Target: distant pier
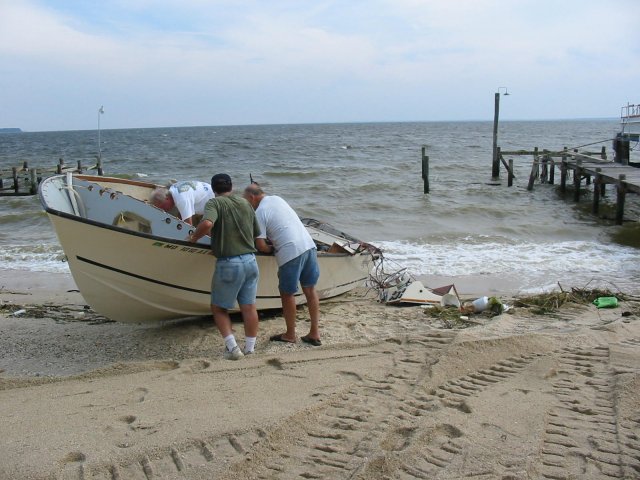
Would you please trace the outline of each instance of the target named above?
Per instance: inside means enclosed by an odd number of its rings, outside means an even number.
[[[77,165],[73,166],[64,164],[64,159],[60,158],[58,164],[54,167],[47,168],[35,167],[30,167],[26,160],[21,167],[12,167],[9,169],[0,169],[0,197],[11,196],[27,196],[37,194],[38,186],[42,179],[55,174],[61,174],[69,172],[74,173],[82,173],[91,170],[97,170],[98,175],[103,175],[102,161],[99,158],[95,166],[84,168],[81,161],[77,161]]]
[[[503,156],[533,156],[532,166],[527,189],[532,191],[536,178],[542,183],[555,184],[556,166],[559,170],[560,176],[560,192],[566,192],[569,178],[571,175],[573,188],[573,198],[576,203],[580,200],[582,181],[589,185],[593,183],[592,211],[595,215],[599,212],[600,202],[606,191],[606,185],[615,185],[616,197],[616,211],[615,222],[619,225],[623,224],[626,193],[640,194],[640,168],[613,161],[607,159],[605,147],[599,152],[581,152],[565,148],[559,151],[540,150],[536,148],[532,151],[519,150],[515,151],[503,151],[498,147],[497,157],[507,170],[509,178],[508,183],[511,187],[513,176],[513,161],[506,162]]]

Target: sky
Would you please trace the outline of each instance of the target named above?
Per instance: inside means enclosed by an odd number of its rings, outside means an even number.
[[[500,120],[587,118],[616,118],[626,103],[640,103],[640,15],[636,0],[119,0],[0,0],[0,128],[15,127],[28,131],[86,130],[102,129],[224,125],[360,122],[493,120],[495,92],[511,95],[500,97]]]

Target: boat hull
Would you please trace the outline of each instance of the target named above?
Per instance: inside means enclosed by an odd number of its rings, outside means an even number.
[[[92,218],[92,211],[108,211],[107,218],[112,219],[120,209],[119,202],[127,207],[121,207],[129,212],[137,207],[138,200],[132,200],[119,193],[114,195],[75,187],[77,195],[66,195],[67,188],[60,185],[45,185],[41,198],[66,256],[71,273],[86,302],[97,312],[113,320],[124,322],[153,322],[210,314],[211,281],[215,267],[216,260],[207,244],[195,244],[184,241],[187,231],[164,213],[158,220],[154,220],[155,209],[146,205],[140,207],[139,213],[152,221],[152,233],[148,234],[122,227],[116,222],[99,221]],[[321,300],[343,294],[364,283],[369,273],[373,256],[367,251],[356,254],[317,252],[321,275],[316,288]],[[256,254],[260,275],[257,294],[256,305],[259,310],[281,308],[275,256]],[[160,230],[158,224],[177,232],[174,236],[152,234]],[[75,207],[66,205],[66,197],[77,200]],[[300,304],[306,302],[303,294],[298,293],[295,300]]]

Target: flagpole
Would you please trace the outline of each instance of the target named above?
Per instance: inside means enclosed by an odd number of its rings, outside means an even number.
[[[103,175],[102,163],[101,160],[101,138],[100,133],[101,135],[100,126],[100,118],[103,113],[104,115],[104,109],[102,104],[98,110],[98,152],[97,165],[98,175]]]
[[[101,146],[100,127],[100,118],[103,113],[104,113],[104,109],[102,105],[98,110],[98,152],[99,150],[98,156],[98,160],[101,164]]]

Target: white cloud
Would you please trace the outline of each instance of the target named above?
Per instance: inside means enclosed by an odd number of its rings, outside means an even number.
[[[173,97],[172,101],[190,106],[196,119],[203,98],[227,106],[225,111],[218,110],[220,122],[236,117],[236,111],[258,112],[262,107],[261,121],[277,120],[318,121],[317,112],[325,112],[323,120],[349,121],[348,112],[356,112],[360,120],[392,120],[406,118],[488,118],[491,114],[483,103],[500,84],[522,92],[550,89],[566,92],[565,101],[613,88],[606,80],[615,81],[617,90],[629,89],[640,73],[631,59],[640,50],[633,19],[626,9],[635,5],[631,0],[563,2],[524,0],[501,2],[493,0],[421,0],[267,1],[141,0],[94,3],[0,0],[0,86],[18,91],[27,78],[30,90],[48,89],[54,76],[57,92],[69,102],[80,102],[80,94],[90,97],[93,84],[95,97],[127,98],[133,109],[136,102],[151,110],[155,99]],[[521,104],[519,116],[527,118],[527,104]],[[20,99],[10,99],[18,109]],[[607,78],[592,72],[607,72]]]

